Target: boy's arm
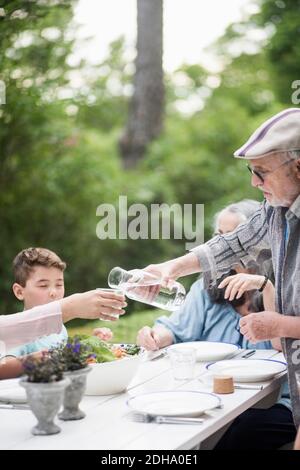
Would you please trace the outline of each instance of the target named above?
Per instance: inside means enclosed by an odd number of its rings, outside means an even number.
[[[0,339],[5,347],[7,351],[23,344],[29,343],[40,337],[54,333],[58,333],[61,331],[63,318],[62,315],[61,306],[59,300],[45,305],[42,305],[20,313],[9,315],[4,315],[0,316]]]
[[[45,351],[39,351],[31,354],[22,356],[18,358],[10,356],[10,355],[0,358],[0,380],[4,379],[8,379],[15,378],[20,376],[24,373],[23,362],[27,357],[34,357],[35,359],[39,359],[45,355]]]
[[[43,336],[55,333],[60,333],[63,323],[75,318],[115,320],[111,315],[116,314],[121,315],[126,312],[122,309],[127,305],[123,295],[112,293],[108,297],[101,292],[103,291],[97,290],[72,295],[61,300],[48,303],[17,314],[7,315],[0,316],[0,345],[5,346],[6,350],[10,350],[23,344],[29,343]]]
[[[23,371],[22,363],[19,359],[10,357],[8,358],[4,357],[0,362],[0,380],[4,379],[8,379],[15,378],[21,375],[22,375]]]

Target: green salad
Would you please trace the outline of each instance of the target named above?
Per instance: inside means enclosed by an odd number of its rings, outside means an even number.
[[[133,356],[139,354],[141,347],[135,344],[111,344],[104,341],[100,339],[96,336],[80,335],[79,337],[80,343],[88,347],[90,354],[87,360],[88,363],[100,363],[109,362],[121,359],[129,356]]]

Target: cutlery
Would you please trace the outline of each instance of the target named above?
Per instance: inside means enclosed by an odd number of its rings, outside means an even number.
[[[235,383],[234,388],[238,389],[253,390],[263,390],[263,385],[244,385],[236,384]]]
[[[166,356],[167,355],[167,351],[168,350],[164,349],[160,351],[155,354],[154,352],[152,355],[148,360],[150,361],[154,361],[161,358]]]
[[[177,417],[165,416],[157,415],[159,416],[149,414],[147,413],[133,413],[131,416],[135,422],[144,422],[149,423],[151,422],[159,424],[200,424],[204,422],[204,420],[200,418]]]
[[[4,409],[21,410],[30,410],[30,409],[29,405],[23,404],[19,404],[5,403],[1,403],[0,405],[0,409]]]
[[[255,354],[256,350],[251,350],[241,355],[241,358],[248,358]]]

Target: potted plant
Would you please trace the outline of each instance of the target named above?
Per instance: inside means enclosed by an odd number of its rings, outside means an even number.
[[[38,424],[32,429],[32,434],[37,435],[47,435],[59,433],[61,429],[54,423],[54,419],[60,408],[62,403],[64,391],[69,382],[63,375],[63,366],[59,361],[45,354],[38,358],[29,356],[22,362],[25,376],[21,378],[20,385],[25,388],[28,402],[32,411],[38,420]]]
[[[63,400],[64,408],[62,412],[58,415],[61,420],[78,420],[85,417],[85,413],[79,408],[79,404],[82,398],[86,388],[86,375],[90,372],[90,368],[88,365],[88,360],[93,356],[90,352],[90,348],[87,346],[81,343],[79,337],[72,338],[69,338],[66,344],[54,352],[54,353],[59,359],[64,369],[64,376],[70,380],[70,384],[66,387]]]

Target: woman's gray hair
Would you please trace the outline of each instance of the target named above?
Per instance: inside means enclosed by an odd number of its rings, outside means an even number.
[[[243,223],[250,219],[253,214],[259,209],[261,203],[257,201],[249,199],[245,199],[237,203],[233,203],[223,208],[222,210],[215,214],[213,221],[213,228],[215,232],[217,229],[217,221],[221,213],[228,212],[235,214],[239,217],[241,223]]]

